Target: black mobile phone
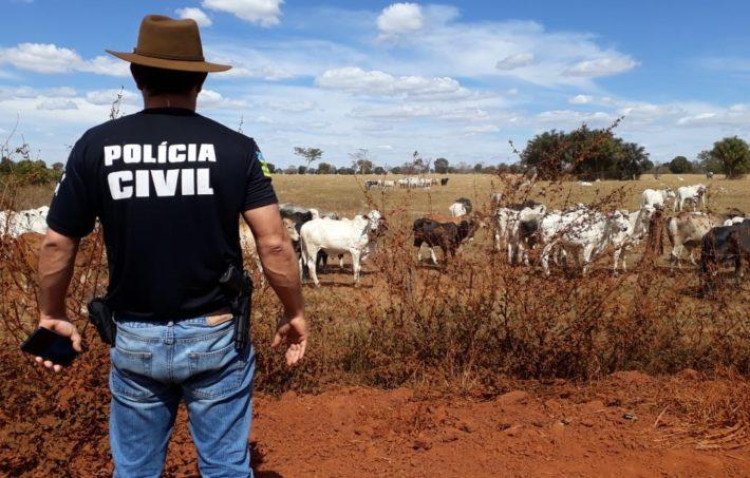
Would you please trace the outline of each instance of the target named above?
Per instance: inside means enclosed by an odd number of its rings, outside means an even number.
[[[40,327],[21,345],[21,350],[25,352],[63,366],[69,366],[78,354],[73,347],[72,342],[69,338],[58,334],[46,328]]]

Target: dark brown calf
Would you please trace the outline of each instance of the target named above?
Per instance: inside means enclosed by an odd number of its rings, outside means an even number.
[[[715,287],[715,277],[719,268],[726,263],[730,263],[734,265],[735,278],[739,281],[742,276],[742,262],[750,263],[750,222],[746,221],[730,226],[722,226],[711,229],[702,239],[701,248],[700,274],[702,278],[702,286],[700,294],[705,295],[712,294]]]
[[[414,246],[418,248],[418,252],[424,242],[431,248],[436,247],[440,247],[443,253],[446,265],[449,257],[453,257],[460,244],[468,238],[472,236],[476,229],[476,224],[472,221],[464,220],[457,224],[450,222],[443,223],[434,221],[427,218],[416,219],[413,225],[414,241]],[[433,255],[433,261],[435,261],[434,254]]]

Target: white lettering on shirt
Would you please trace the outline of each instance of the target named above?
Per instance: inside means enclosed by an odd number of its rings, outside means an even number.
[[[126,171],[121,171],[113,172],[108,175],[108,181],[113,200],[118,200],[131,198],[133,194],[133,187],[123,185],[124,182],[129,182],[133,180],[133,175],[132,171]]]

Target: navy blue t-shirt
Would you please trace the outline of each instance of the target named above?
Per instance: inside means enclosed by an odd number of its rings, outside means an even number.
[[[218,286],[218,279],[230,264],[241,265],[242,259],[239,241],[240,212],[276,203],[277,199],[261,154],[254,140],[189,110],[174,108],[149,109],[104,124],[90,130],[75,144],[51,204],[47,222],[52,230],[69,237],[78,238],[91,234],[98,216],[103,229],[109,268],[108,302],[113,310],[140,316],[144,320],[170,320],[200,316],[228,305]]]

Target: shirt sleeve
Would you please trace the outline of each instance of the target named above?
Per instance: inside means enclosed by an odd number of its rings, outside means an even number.
[[[272,185],[271,176],[262,154],[257,146],[254,142],[249,160],[250,162],[247,175],[243,211],[245,211],[277,203],[278,200]]]
[[[71,151],[64,173],[55,191],[47,218],[47,224],[53,230],[63,235],[74,238],[81,238],[92,232],[94,228],[96,216],[92,190],[96,185],[92,183],[90,179],[91,175],[86,171],[83,151],[85,150],[83,140],[79,140]]]

